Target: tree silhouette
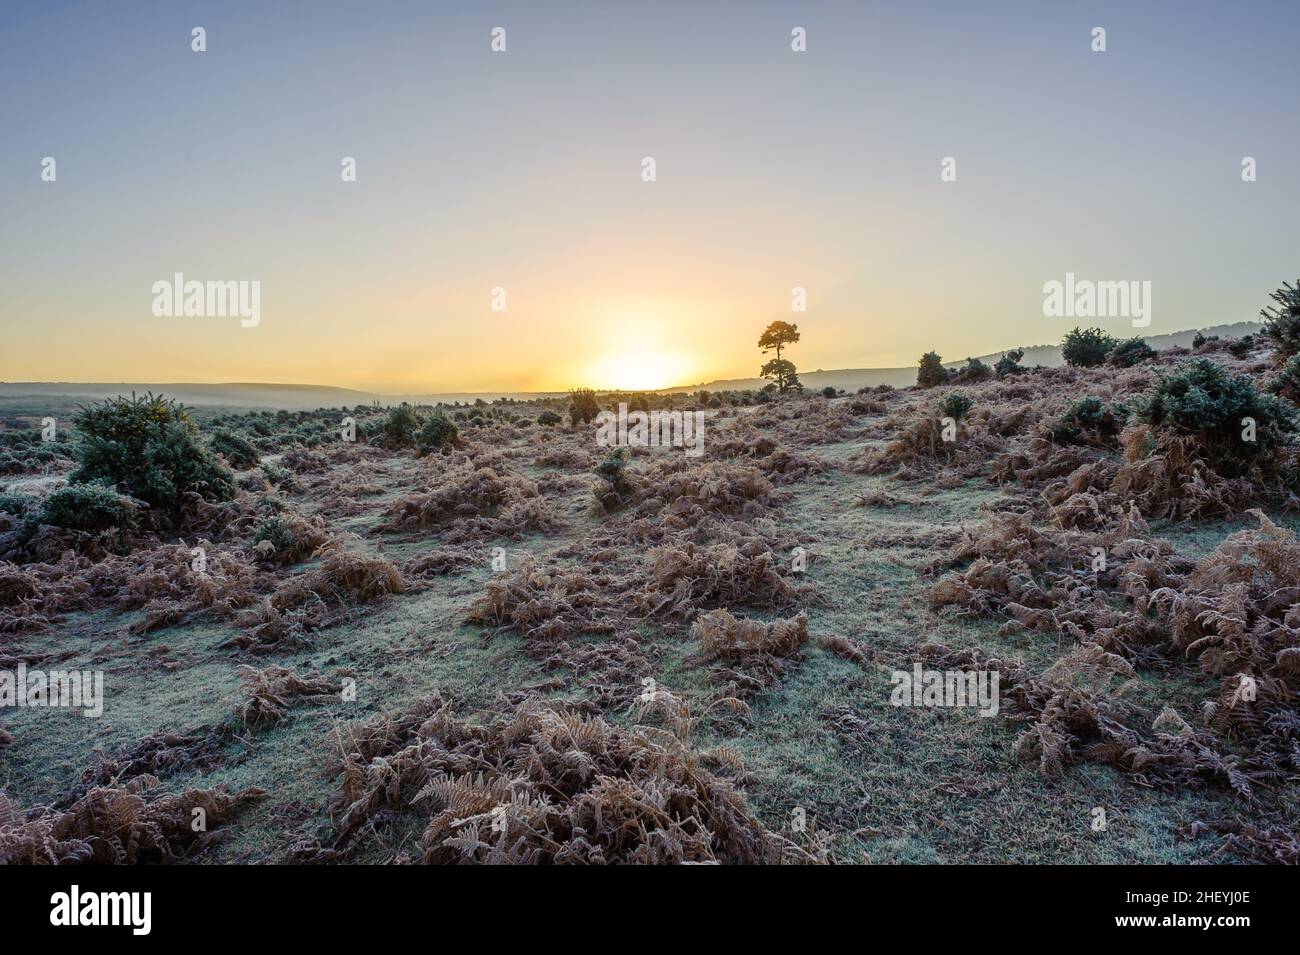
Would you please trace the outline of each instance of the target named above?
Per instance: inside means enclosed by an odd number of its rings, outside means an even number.
[[[760,373],[763,378],[776,381],[779,393],[784,393],[788,390],[802,390],[802,385],[797,376],[796,369],[793,363],[785,359],[770,359],[762,368]]]
[[[781,349],[786,345],[798,342],[800,338],[797,325],[779,321],[772,321],[758,341],[758,346],[765,354],[775,348],[777,360],[782,358]]]
[[[776,350],[776,357],[763,365],[760,374],[763,378],[776,381],[779,393],[783,393],[791,389],[801,389],[794,364],[780,355],[783,346],[799,342],[800,336],[797,325],[780,321],[772,321],[758,340],[758,346],[764,354]]]

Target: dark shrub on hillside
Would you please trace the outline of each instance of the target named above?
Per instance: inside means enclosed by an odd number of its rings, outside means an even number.
[[[923,355],[919,361],[917,385],[924,388],[934,387],[948,383],[950,376],[948,371],[942,364],[941,356],[932,351]]]
[[[995,364],[993,373],[1000,379],[1021,373],[1026,370],[1019,364],[1025,355],[1023,349],[1014,349],[1003,354]]]
[[[1284,360],[1300,352],[1300,279],[1294,285],[1287,283],[1269,295],[1275,304],[1262,309],[1260,314],[1264,321],[1261,334],[1275,349],[1279,360]]]
[[[1052,427],[1051,432],[1054,441],[1065,444],[1105,442],[1118,436],[1123,422],[1124,412],[1117,414],[1109,408],[1098,398],[1088,396],[1075,401]]]
[[[384,425],[383,438],[384,446],[390,448],[406,448],[414,445],[416,435],[421,423],[413,408],[407,403],[403,402],[399,407],[392,409]]]
[[[1268,463],[1288,435],[1296,431],[1296,409],[1291,403],[1272,395],[1259,393],[1252,379],[1245,375],[1230,375],[1217,363],[1201,358],[1181,366],[1172,374],[1160,376],[1151,390],[1138,398],[1134,405],[1134,419],[1141,423],[1195,437],[1197,442],[1220,474],[1231,477],[1241,474],[1253,463]],[[1244,421],[1247,417],[1254,420],[1255,441],[1243,440]]]
[[[236,493],[232,472],[222,465],[203,443],[199,431],[182,406],[173,401],[150,394],[143,397],[113,398],[80,409],[73,419],[80,435],[76,450],[79,466],[69,478],[74,483],[102,482],[113,486],[164,514],[175,514],[183,492],[194,492],[209,500],[230,500]]]
[[[1135,337],[1118,343],[1111,351],[1106,360],[1107,364],[1115,367],[1126,368],[1133,367],[1156,358],[1156,352],[1142,337]]]
[[[545,426],[552,427],[561,423],[562,417],[558,414],[552,411],[547,410],[540,413],[537,419],[537,424]]]
[[[986,364],[977,358],[968,358],[966,365],[956,370],[951,378],[955,382],[968,384],[986,381],[993,377],[993,372]]]
[[[1067,364],[1073,367],[1093,367],[1102,365],[1116,344],[1116,340],[1099,328],[1080,329],[1076,327],[1064,336],[1062,343],[1062,357]]]
[[[1230,342],[1227,347],[1228,352],[1236,358],[1245,358],[1249,353],[1255,344],[1253,335],[1247,335]]]
[[[106,486],[98,484],[71,484],[55,491],[43,500],[39,514],[40,523],[81,531],[101,531],[113,528],[130,531],[136,527],[138,510],[135,502]]]
[[[960,392],[951,392],[942,399],[940,409],[943,416],[952,418],[956,420],[961,420],[973,406],[973,401],[967,396]]]
[[[220,427],[213,433],[210,443],[211,448],[222,456],[229,465],[239,470],[246,470],[257,466],[261,459],[256,448],[243,434]]]
[[[827,386],[822,389],[822,395],[827,399],[836,397],[837,393],[836,389],[832,386]]]
[[[439,413],[432,416],[425,421],[418,434],[416,440],[418,451],[421,456],[425,455],[453,444],[458,436],[458,430],[455,424],[443,414]]]
[[[575,425],[579,423],[591,423],[601,411],[593,389],[581,388],[570,390],[571,399],[569,412],[571,423]],[[706,391],[701,394],[707,395]]]

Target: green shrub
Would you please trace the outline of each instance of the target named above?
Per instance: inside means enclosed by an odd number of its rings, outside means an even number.
[[[1134,418],[1139,422],[1193,436],[1219,473],[1229,477],[1240,476],[1253,462],[1265,463],[1297,428],[1296,409],[1291,403],[1270,394],[1260,394],[1250,376],[1229,374],[1218,364],[1203,358],[1181,365],[1173,374],[1160,376],[1150,391],[1138,398],[1134,408]],[[1245,417],[1255,421],[1255,441],[1242,440]]]
[[[229,465],[239,470],[247,470],[257,466],[261,459],[256,448],[243,434],[223,428],[219,428],[213,433],[210,443],[211,448],[222,456]]]
[[[1076,327],[1064,336],[1062,343],[1062,357],[1067,364],[1073,367],[1093,367],[1102,365],[1116,344],[1116,340],[1099,328],[1080,329]]]
[[[1115,367],[1126,368],[1133,367],[1156,358],[1156,351],[1141,337],[1135,337],[1116,344],[1107,357],[1107,364]]]
[[[289,554],[294,552],[296,540],[293,527],[288,521],[278,515],[263,520],[255,527],[252,537],[254,545],[268,541],[273,547],[276,554]]]
[[[537,424],[545,426],[552,427],[561,423],[563,419],[560,415],[550,410],[547,410],[540,413],[537,419]]]
[[[72,483],[99,482],[112,485],[132,497],[146,503],[160,513],[175,515],[183,492],[194,492],[210,500],[230,500],[235,494],[233,474],[216,459],[182,406],[173,401],[150,394],[143,397],[113,398],[81,408],[73,418],[80,435],[75,449],[80,466],[69,476]]]
[[[275,486],[280,486],[290,489],[296,486],[293,474],[281,465],[274,462],[263,461],[260,466],[263,473],[269,483]]]
[[[454,423],[441,413],[436,413],[426,420],[421,428],[417,437],[418,452],[422,456],[451,445],[456,439],[458,435],[458,429]]]
[[[1228,352],[1236,358],[1245,358],[1254,346],[1254,335],[1247,335],[1231,341],[1227,347]]]
[[[832,386],[827,386],[822,389],[823,398],[833,398],[837,396],[837,390]]]
[[[1020,373],[1026,370],[1019,364],[1025,355],[1023,349],[1014,349],[1003,354],[994,365],[994,373],[999,380]]]
[[[92,483],[88,484],[70,484],[51,493],[42,502],[39,517],[40,523],[81,531],[102,531],[114,528],[129,532],[136,529],[138,509],[134,501],[107,486]]]
[[[620,489],[626,484],[627,450],[621,447],[611,449],[604,460],[595,469],[595,473],[607,483],[612,489]]]
[[[12,494],[0,494],[0,512],[20,517],[28,513],[34,513],[39,507],[40,499],[32,495]]]
[[[404,448],[413,446],[417,432],[422,424],[414,410],[408,403],[404,402],[390,411],[383,430],[383,443],[386,448]]]
[[[989,380],[994,375],[989,366],[977,358],[967,358],[966,365],[956,370],[952,377],[954,381],[966,384],[977,383]]]
[[[1054,441],[1064,444],[1087,443],[1110,440],[1116,437],[1121,429],[1125,412],[1121,408],[1119,414],[1109,408],[1098,398],[1087,396],[1074,402],[1052,427],[1051,432]]]
[[[944,417],[948,417],[961,421],[973,406],[973,401],[963,393],[954,391],[946,395],[940,403],[940,409]]]
[[[932,351],[923,355],[919,361],[917,383],[918,387],[927,388],[949,383],[950,372],[943,366],[941,357],[936,353]]]
[[[1290,357],[1279,371],[1276,377],[1269,382],[1268,389],[1271,393],[1278,395],[1296,404],[1300,404],[1300,353]]]
[[[1282,287],[1271,293],[1270,297],[1275,304],[1262,309],[1260,313],[1264,321],[1261,333],[1275,349],[1280,360],[1285,360],[1300,352],[1300,279],[1294,284],[1284,283]]]
[[[571,399],[569,412],[571,423],[575,425],[579,423],[587,424],[595,420],[600,412],[600,407],[597,401],[595,392],[591,389],[584,388],[570,390]]]

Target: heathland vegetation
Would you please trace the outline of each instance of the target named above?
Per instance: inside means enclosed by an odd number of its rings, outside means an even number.
[[[96,401],[70,414],[9,414],[0,431],[0,671],[101,670],[108,717],[99,722],[37,705],[0,707],[0,862],[368,861],[471,862],[1035,862],[1300,861],[1295,780],[1300,769],[1300,555],[1296,397],[1300,397],[1300,291],[1288,284],[1273,294],[1259,335],[1161,349],[1092,328],[1067,333],[1062,368],[1026,366],[1024,349],[948,368],[934,350],[919,359],[915,387],[804,391],[785,349],[799,341],[798,327],[774,321],[759,338],[766,389],[600,393],[585,388],[554,398],[248,412],[191,410],[156,394]],[[894,705],[889,675],[916,668],[997,673],[1002,700],[997,716]],[[705,411],[703,455],[668,447],[596,447],[592,422],[623,405],[635,412]]]

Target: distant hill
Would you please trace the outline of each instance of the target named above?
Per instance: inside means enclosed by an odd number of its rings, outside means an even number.
[[[25,399],[47,397],[86,400],[153,391],[193,406],[217,406],[233,409],[267,408],[292,410],[351,407],[374,403],[390,405],[406,401],[417,404],[462,403],[508,397],[519,400],[564,395],[560,392],[500,392],[404,394],[384,394],[331,386],[253,383],[132,383],[0,382],[0,399]],[[898,387],[915,384],[916,365],[900,368],[865,368],[799,372],[805,388],[812,390],[829,386],[849,390],[886,383]],[[1233,324],[1147,337],[1147,342],[1158,350],[1176,345],[1189,346],[1197,332],[1231,339],[1260,331],[1260,323],[1241,322]],[[758,377],[741,379],[718,380],[663,390],[676,393],[706,389],[711,391],[757,389],[768,383]],[[1024,365],[1055,367],[1063,363],[1058,345],[1025,346]],[[976,357],[992,365],[1004,352],[1000,351]],[[945,364],[952,368],[964,364],[965,356]]]
[[[160,393],[190,406],[219,406],[237,409],[264,408],[294,410],[351,407],[377,402],[388,405],[407,401],[418,404],[435,404],[441,401],[469,403],[478,398],[489,400],[501,397],[524,399],[543,396],[539,394],[499,392],[430,394],[384,394],[331,386],[253,383],[136,383],[0,382],[0,398],[69,397],[84,400],[96,400],[120,395]]]
[[[916,384],[917,366],[898,368],[874,368],[804,371],[798,372],[805,389],[816,390],[829,386],[850,391],[864,387],[886,384],[899,387]],[[1157,350],[1177,346],[1189,347],[1197,333],[1224,338],[1236,338],[1259,332],[1261,326],[1258,322],[1240,322],[1231,324],[1146,337],[1147,343]],[[756,389],[768,384],[764,379],[756,378],[717,380],[699,384],[666,389],[671,392],[688,392],[703,388],[711,391]],[[1059,345],[1024,346],[1022,365],[1029,366],[1057,367],[1064,364]],[[1010,348],[975,357],[991,365]],[[964,364],[966,355],[957,360],[944,362],[947,367],[954,368]]]

